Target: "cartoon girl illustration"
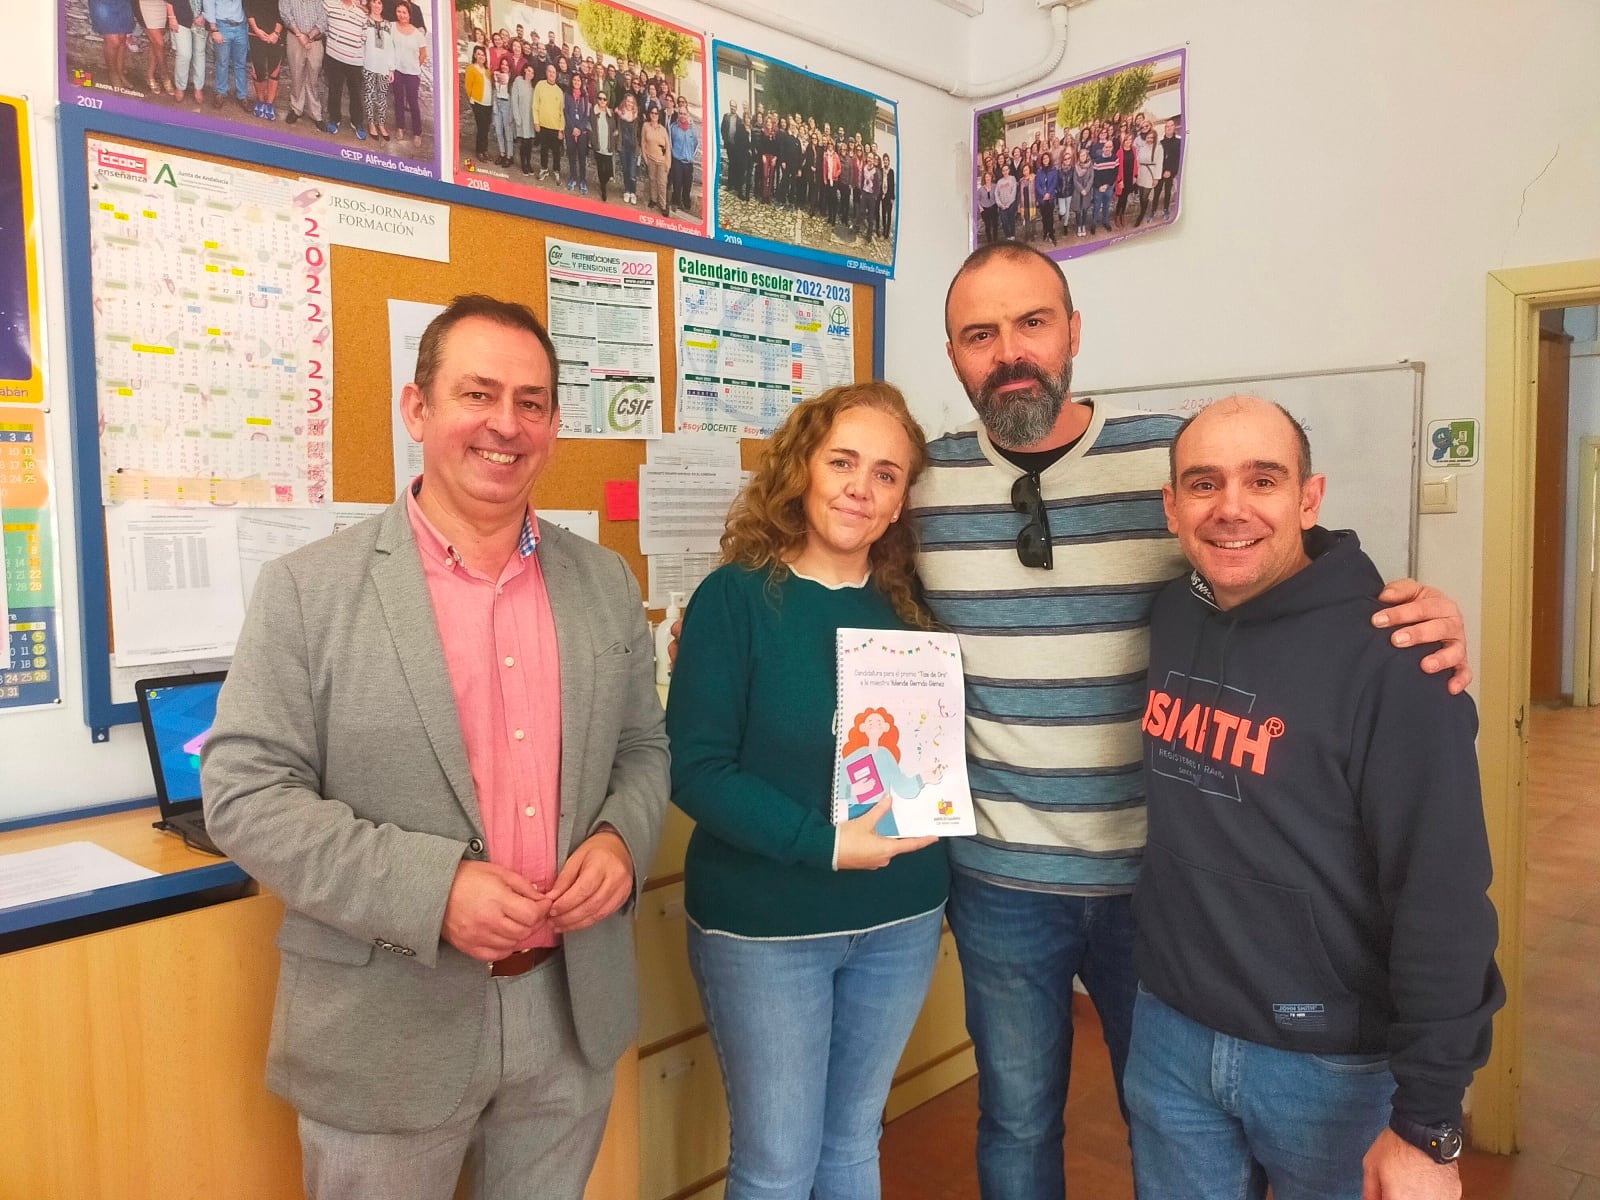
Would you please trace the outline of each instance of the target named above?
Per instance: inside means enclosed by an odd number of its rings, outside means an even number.
[[[842,748],[838,785],[840,795],[850,799],[848,816],[854,818],[866,812],[887,794],[908,799],[918,796],[926,783],[937,783],[943,776],[944,766],[936,763],[925,779],[922,775],[908,776],[901,771],[899,764],[899,731],[891,714],[885,708],[870,708],[856,715]],[[877,832],[884,836],[899,836],[892,809],[877,823]]]

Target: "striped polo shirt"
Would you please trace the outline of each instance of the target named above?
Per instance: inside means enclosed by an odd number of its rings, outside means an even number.
[[[979,422],[930,443],[930,465],[910,497],[923,542],[918,568],[933,616],[960,637],[966,682],[968,764],[976,811],[977,836],[949,842],[954,868],[1007,887],[1081,895],[1130,893],[1136,881],[1147,830],[1139,729],[1148,659],[1148,620],[1159,588],[1187,568],[1179,546],[1166,527],[1160,490],[1168,477],[1168,447],[1181,421],[1175,417],[1116,410],[1096,402],[1089,426],[1077,444],[1039,477],[1052,535],[1054,570],[1023,567],[1016,554],[1015,539],[1027,519],[1010,505],[1012,483],[1023,473],[997,452]]]
[[[337,61],[348,65],[360,67],[364,59],[367,14],[362,3],[343,0],[324,0],[327,17],[326,38],[327,53]]]

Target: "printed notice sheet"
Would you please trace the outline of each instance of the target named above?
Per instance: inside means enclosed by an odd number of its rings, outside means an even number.
[[[645,439],[661,436],[661,421],[658,271],[656,253],[619,250],[546,238],[549,330],[560,360],[560,437]]]
[[[737,440],[711,435],[678,433],[665,435],[660,439],[647,444],[646,465],[656,471],[736,473],[742,486],[749,478],[749,473],[740,471],[740,444]],[[684,553],[656,553],[647,555],[647,594],[650,608],[666,608],[673,592],[690,597],[704,578],[721,563],[720,550],[706,552]]]
[[[155,877],[158,873],[138,865],[94,843],[79,841],[50,847],[0,856],[0,909],[85,893],[97,889]]]
[[[108,548],[120,544],[126,553],[110,560],[116,651],[111,669],[111,700],[117,704],[134,702],[134,682],[151,674],[150,665],[159,661],[162,675],[227,669],[237,629],[225,630],[223,624],[234,603],[232,579],[237,576],[241,615],[251,597],[262,567],[271,560],[379,514],[389,505],[340,501],[317,509],[272,508],[199,510],[194,508],[168,509],[132,504],[107,511]],[[211,628],[200,638],[176,638],[160,629],[140,631],[140,612],[147,606],[161,612],[166,597],[179,612],[194,613]],[[230,543],[236,546],[236,561],[230,570],[226,557]],[[216,648],[194,642],[211,636]],[[112,528],[118,530],[116,543],[108,536]],[[137,557],[144,558],[142,579]],[[127,627],[125,616],[136,622]]]
[[[236,515],[236,533],[243,600],[247,607],[262,567],[268,562],[334,532],[334,512],[329,508],[312,510],[278,509],[237,510]]]
[[[686,598],[691,597],[701,582],[722,563],[722,555],[718,553],[655,554],[647,556],[648,603],[651,608],[666,609],[672,593],[680,593]]]
[[[331,308],[326,201],[318,189],[249,169],[87,138],[90,185],[90,240],[103,500],[149,500],[169,504],[322,505],[331,497]]]
[[[383,253],[449,263],[450,206],[395,194],[370,191],[317,179],[302,179],[302,186],[320,188],[327,200],[325,228],[329,244],[355,247]]]
[[[641,552],[648,556],[666,554],[717,554],[729,507],[744,483],[740,472],[729,470],[690,470],[644,466],[639,469],[639,539]]]
[[[414,380],[417,353],[421,338],[428,325],[445,307],[436,304],[390,299],[388,305],[392,404],[390,413],[392,452],[394,466],[396,499],[407,485],[422,472],[422,447],[412,439],[401,418],[400,401],[403,388]]]
[[[667,433],[658,440],[648,443],[646,449],[646,464],[653,467],[685,469],[724,469],[738,471],[741,466],[740,446],[736,440],[716,436],[688,433]]]
[[[560,528],[599,545],[600,541],[599,528],[599,510],[580,510],[548,509],[540,508],[537,515],[542,519]]]
[[[832,810],[835,823],[862,815],[887,798],[892,803],[875,827],[884,836],[961,836],[975,833],[972,799],[966,771],[963,676],[957,636],[949,633],[840,628],[836,634],[838,695],[835,792]]]
[[[244,607],[238,538],[238,512],[227,509],[176,508],[139,504],[127,504],[106,508],[106,532],[116,666],[135,666],[232,655],[243,619]]]
[[[771,435],[795,403],[830,388],[855,381],[852,286],[814,277],[681,251],[675,257],[678,376],[677,428],[680,432],[763,438]]]

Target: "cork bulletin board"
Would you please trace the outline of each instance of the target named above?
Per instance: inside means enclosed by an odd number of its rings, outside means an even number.
[[[87,246],[90,186],[84,143],[89,136],[293,178],[319,179],[450,205],[448,261],[430,261],[341,245],[329,248],[331,316],[333,333],[332,500],[386,504],[396,495],[390,429],[394,390],[390,375],[388,302],[392,299],[443,305],[462,292],[484,292],[528,305],[544,321],[548,316],[544,251],[546,236],[657,255],[662,429],[675,428],[677,380],[673,255],[680,250],[725,254],[727,248],[675,233],[621,224],[433,181],[393,177],[373,168],[345,167],[275,147],[245,146],[230,138],[179,129],[155,142],[149,122],[63,108],[61,119],[64,221],[68,248]],[[80,567],[82,576],[86,720],[99,735],[106,725],[138,720],[137,706],[112,702],[109,661],[113,649],[99,464],[99,431],[91,268],[87,252],[66,264]],[[639,550],[637,521],[608,521],[603,494],[607,481],[635,480],[646,455],[646,440],[573,439],[561,440],[532,497],[540,508],[600,510],[600,542],[623,557],[646,589],[646,560]],[[873,378],[882,359],[882,280],[840,272],[832,278],[851,287],[856,378]],[[758,266],[817,273],[816,265],[753,252],[736,256]],[[744,467],[756,466],[765,442],[749,439],[740,444]]]

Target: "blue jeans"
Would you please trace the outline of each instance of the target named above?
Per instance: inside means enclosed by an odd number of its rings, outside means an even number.
[[[1000,886],[954,870],[948,911],[964,977],[967,1026],[977,1055],[979,1094],[977,1164],[983,1200],[1058,1200],[1065,1195],[1063,1144],[1073,1038],[1072,1004],[1074,975],[1081,978],[1099,1014],[1120,1099],[1137,980],[1132,960],[1133,924],[1129,895],[1086,897],[1024,891]]]
[[[689,958],[724,1079],[732,1125],[725,1200],[873,1200],[880,1195],[878,1151],[882,1112],[898,1062],[923,1002],[938,954],[943,911],[863,932],[790,939],[754,939],[707,932],[689,924]]]
[[[1262,1200],[1270,1183],[1275,1200],[1361,1200],[1363,1156],[1387,1125],[1394,1082],[1385,1055],[1317,1055],[1278,1049],[1219,1034],[1183,1016],[1140,987],[1125,1087],[1131,1116],[1134,1169],[1140,1200]]]
[[[637,190],[638,153],[636,137],[624,133],[620,140],[620,166],[623,179],[624,190],[631,194]]]
[[[500,157],[509,159],[513,153],[515,141],[513,127],[513,116],[509,99],[496,98],[493,105],[493,132]]]
[[[220,44],[214,43],[215,51],[215,92],[220,99],[229,92],[230,74],[233,79],[236,97],[243,102],[247,93],[246,64],[248,49],[248,30],[245,22],[236,22],[217,21],[216,30],[222,34],[223,40]]]
[[[1110,227],[1114,188],[1113,184],[1103,187],[1097,187],[1093,194],[1093,204],[1091,216],[1091,227],[1097,229],[1102,223]]]

